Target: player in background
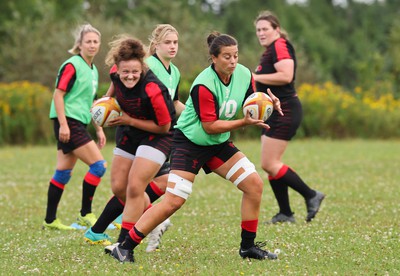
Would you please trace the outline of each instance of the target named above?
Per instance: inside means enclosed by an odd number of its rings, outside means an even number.
[[[167,191],[161,201],[146,211],[128,234],[123,242],[109,253],[120,262],[134,262],[133,250],[157,225],[172,215],[185,203],[192,191],[192,185],[201,167],[208,173],[213,172],[230,181],[243,193],[241,208],[241,240],[239,253],[242,258],[275,259],[277,255],[261,249],[261,245],[254,243],[257,230],[263,183],[254,166],[229,140],[231,130],[237,129],[249,125],[256,125],[267,128],[269,127],[261,120],[252,119],[248,113],[243,119],[235,119],[236,115],[242,112],[242,106],[245,99],[254,92],[252,74],[248,69],[238,63],[238,48],[237,41],[231,36],[212,32],[207,39],[212,65],[208,67],[199,74],[192,85],[190,96],[186,103],[186,108],[182,113],[179,119],[175,130],[171,157],[171,170],[169,175]],[[279,99],[269,92],[274,102],[274,107],[279,110]]]
[[[256,33],[258,39],[261,46],[265,47],[265,51],[262,55],[258,66],[253,76],[256,83],[257,91],[266,91],[270,88],[280,100],[283,112],[286,116],[280,116],[277,111],[274,111],[266,123],[270,125],[271,129],[263,129],[261,139],[261,166],[269,175],[269,181],[279,206],[279,213],[272,217],[271,223],[289,222],[294,224],[295,220],[294,214],[291,209],[289,200],[288,187],[293,189],[304,197],[307,209],[306,221],[309,222],[315,217],[325,196],[323,193],[312,189],[301,179],[295,171],[285,164],[281,160],[289,141],[294,137],[302,119],[302,108],[300,100],[297,96],[294,83],[295,79],[296,62],[295,51],[292,45],[288,40],[286,34],[281,28],[277,17],[269,11],[264,11],[259,14],[255,21]]]
[[[123,236],[129,231],[145,209],[151,207],[150,201],[145,199],[145,191],[147,184],[153,180],[157,173],[167,174],[169,170],[160,170],[170,153],[172,138],[172,128],[175,123],[175,109],[168,90],[147,66],[144,61],[146,53],[143,45],[139,40],[126,36],[121,36],[110,43],[111,48],[106,58],[106,64],[111,66],[110,75],[113,85],[113,94],[123,110],[122,115],[111,121],[109,126],[117,126],[116,137],[117,146],[114,150],[111,172],[111,184],[114,195],[107,204],[96,224],[85,233],[85,240],[91,243],[99,243],[104,245],[111,244],[108,235],[103,233],[111,222],[120,215],[122,211],[127,210],[123,217],[121,232]],[[125,207],[132,200],[131,206]]]
[[[106,163],[100,151],[107,141],[102,128],[93,123],[98,139],[98,146],[92,139],[86,128],[91,121],[90,109],[96,94],[98,83],[98,72],[93,60],[99,50],[101,41],[101,35],[99,31],[89,24],[83,24],[77,31],[73,48],[69,52],[74,55],[63,63],[59,70],[49,116],[54,122],[54,131],[57,142],[57,161],[55,173],[51,179],[48,190],[46,215],[43,228],[63,230],[69,230],[74,228],[63,224],[56,216],[57,208],[66,185],[71,177],[72,171],[78,159],[82,161],[90,167],[83,181],[82,192],[82,206],[77,219],[78,224],[89,227],[96,222],[96,217],[92,212],[92,201],[97,187],[106,170]]]

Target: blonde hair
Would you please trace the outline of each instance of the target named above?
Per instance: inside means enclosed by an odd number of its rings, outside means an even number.
[[[149,55],[153,55],[156,51],[156,44],[160,43],[169,33],[175,33],[178,37],[179,35],[178,31],[171,25],[169,24],[158,24],[149,37],[150,44],[149,47]]]
[[[256,25],[258,21],[263,20],[270,22],[270,23],[274,30],[275,29],[279,27],[280,29],[280,36],[285,39],[288,39],[288,35],[286,31],[281,27],[278,17],[272,12],[268,10],[264,10],[266,11],[261,11],[254,21],[254,25]]]
[[[81,45],[84,35],[91,32],[96,33],[101,39],[101,33],[89,23],[87,23],[78,27],[74,32],[75,42],[73,47],[69,50],[67,51],[71,54],[76,55],[80,53],[80,49],[79,46]]]

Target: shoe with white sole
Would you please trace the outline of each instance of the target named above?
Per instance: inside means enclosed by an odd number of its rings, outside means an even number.
[[[168,229],[172,224],[169,218],[168,218],[160,224],[154,229],[149,233],[148,238],[148,244],[146,250],[146,252],[152,252],[158,249],[161,242],[161,238],[162,236]]]

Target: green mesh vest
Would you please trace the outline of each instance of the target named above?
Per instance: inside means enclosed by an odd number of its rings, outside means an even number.
[[[98,86],[98,72],[96,67],[93,63],[93,69],[88,65],[81,56],[76,55],[64,62],[59,69],[59,75],[61,69],[65,64],[70,63],[74,66],[76,73],[76,80],[71,90],[65,95],[64,100],[65,108],[64,108],[66,117],[69,117],[77,120],[85,124],[89,124],[91,120],[90,108],[91,108]],[[52,100],[49,118],[57,118],[57,114],[55,109],[54,100]]]
[[[242,105],[247,91],[250,85],[251,79],[251,74],[250,70],[242,65],[238,64],[231,77],[231,80],[228,86],[221,82],[216,72],[210,66],[201,72],[193,82],[191,90],[197,85],[202,85],[207,87],[216,97],[219,109],[219,120],[234,120],[238,112],[242,112]],[[214,145],[222,143],[228,140],[230,136],[230,132],[226,132],[218,134],[207,134],[204,130],[193,105],[192,99],[190,96],[186,103],[186,107],[178,120],[176,128],[180,129],[185,135],[189,139],[195,144],[207,146],[208,145]]]
[[[153,56],[151,56],[146,59],[146,63],[153,72],[157,77],[168,89],[171,99],[174,99],[176,91],[180,81],[180,73],[178,69],[174,64],[170,63],[171,74],[168,73],[168,72],[160,60]]]

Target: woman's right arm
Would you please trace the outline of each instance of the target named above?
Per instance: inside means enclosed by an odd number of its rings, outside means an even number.
[[[65,110],[64,97],[66,93],[66,92],[59,89],[55,89],[53,96],[55,108],[60,126],[59,133],[59,140],[62,142],[68,142],[70,138],[70,132],[65,114]]]
[[[113,97],[115,92],[114,86],[113,82],[111,82],[109,87],[106,93],[103,97]]]

